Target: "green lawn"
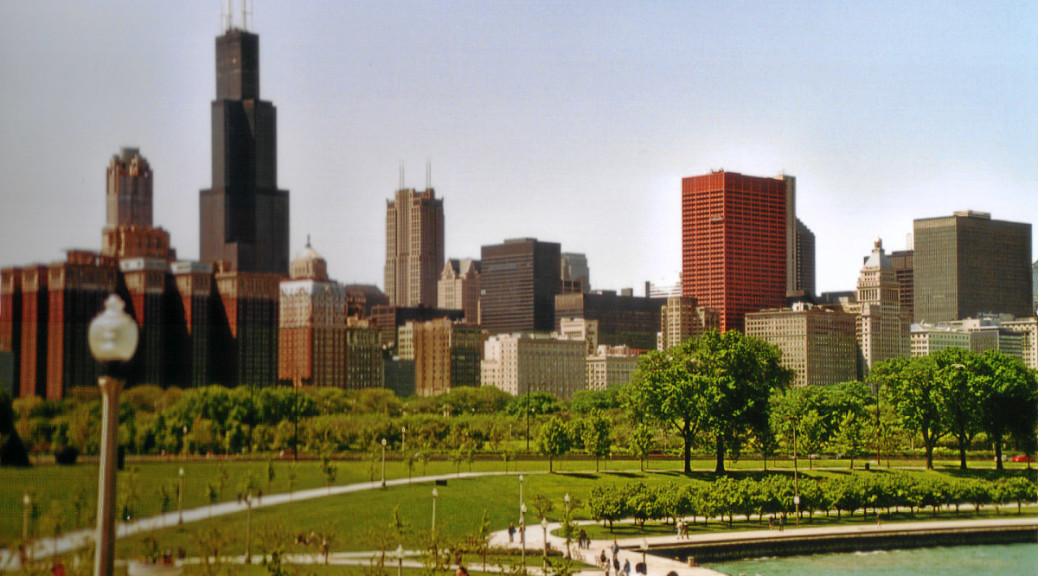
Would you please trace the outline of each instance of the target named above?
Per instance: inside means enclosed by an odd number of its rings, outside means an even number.
[[[275,461],[275,479],[267,486],[265,460],[200,460],[158,462],[130,460],[118,477],[119,507],[128,502],[134,516],[149,516],[162,512],[162,489],[169,495],[168,510],[176,510],[177,469],[184,467],[184,508],[191,508],[208,505],[207,485],[218,485],[225,476],[217,501],[234,500],[250,472],[266,494],[288,491],[290,471],[295,470],[294,490],[325,486],[319,463],[311,460],[297,462]],[[35,509],[31,526],[32,535],[51,534],[56,521],[60,521],[63,531],[91,525],[96,506],[97,465],[83,462],[76,466],[39,465],[28,469],[0,468],[0,545],[14,543],[21,538],[23,513],[22,494],[31,494]],[[256,527],[277,518],[295,533],[320,529],[326,524],[338,522],[358,527],[384,526],[395,503],[399,503],[406,521],[415,526],[427,526],[431,512],[430,488],[413,486],[295,504],[291,514],[272,509],[257,512]],[[595,461],[585,459],[556,460],[554,469],[562,474],[529,476],[526,484],[528,505],[532,496],[540,492],[560,505],[565,492],[584,500],[595,482],[642,480],[647,483],[677,481],[683,478],[679,459],[652,459],[647,465],[653,472],[640,473],[638,460],[630,459],[600,462],[601,474],[594,474]],[[441,517],[450,518],[459,535],[473,530],[484,507],[488,510],[494,530],[500,529],[517,520],[518,482],[515,476],[452,482],[440,491]],[[371,465],[366,461],[337,461],[336,485],[371,481]],[[426,466],[416,462],[410,472],[414,475],[455,473],[458,464],[445,460],[432,460]],[[504,471],[504,460],[490,459],[461,464],[460,471]],[[712,479],[713,460],[695,459],[693,478]],[[391,457],[386,466],[387,478],[408,477],[406,464]],[[847,469],[848,461],[813,461],[812,466],[833,467],[819,474],[837,474]],[[728,466],[732,471],[761,470],[761,461],[744,459]],[[371,547],[359,543],[363,530],[351,530],[347,549],[357,550]],[[523,460],[518,465],[525,470],[548,470],[546,460]],[[220,526],[233,526],[232,533],[243,532],[244,519],[227,518],[215,523]],[[769,462],[768,469],[792,472],[792,461]],[[895,462],[895,466],[921,466],[922,462]],[[972,462],[973,467],[994,468],[990,462]],[[453,488],[459,484],[472,487],[461,492]],[[954,468],[954,463],[941,463],[939,467]],[[799,461],[801,471],[806,471],[805,460]],[[509,471],[515,471],[516,462],[509,462]],[[1021,469],[1023,465],[1010,463],[1009,468]],[[986,475],[984,468],[969,474]],[[381,472],[376,466],[375,479]]]

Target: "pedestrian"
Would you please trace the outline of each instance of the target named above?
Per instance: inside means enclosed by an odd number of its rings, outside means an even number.
[[[513,543],[516,530],[514,523],[510,523],[508,527],[508,531],[509,543]]]
[[[604,548],[600,554],[599,561],[600,565],[604,568],[606,576],[608,576],[609,568],[609,564],[605,549]]]
[[[683,520],[679,519],[676,523],[677,532],[677,536],[680,540],[683,534]]]
[[[616,540],[614,538],[614,541],[612,545],[612,556],[614,559],[617,557],[619,550],[620,549]]]
[[[578,548],[582,549],[586,548],[585,542],[587,538],[587,534],[585,529],[580,529],[578,536]]]
[[[622,569],[624,576],[630,576],[631,567],[629,559],[625,559],[624,564]]]
[[[773,530],[775,527],[775,516],[772,514],[769,518],[769,530]]]
[[[780,517],[779,528],[779,532],[784,531],[784,529],[786,522],[786,516],[787,515],[783,514]]]
[[[455,576],[468,576],[468,573],[466,569],[463,565],[459,565],[456,571]]]
[[[618,576],[619,576],[621,566],[618,558],[614,557],[613,562],[614,574]]]

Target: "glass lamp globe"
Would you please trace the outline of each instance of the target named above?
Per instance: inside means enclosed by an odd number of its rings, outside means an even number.
[[[137,324],[129,315],[124,312],[124,302],[113,293],[105,300],[105,310],[96,316],[90,323],[88,333],[88,342],[91,353],[98,362],[126,362],[132,358],[136,350],[139,336]]]

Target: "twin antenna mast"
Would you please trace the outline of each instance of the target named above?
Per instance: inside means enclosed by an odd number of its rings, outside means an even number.
[[[432,174],[431,161],[428,157],[426,160],[426,190],[432,190]],[[405,178],[405,169],[404,162],[401,160],[399,168],[399,186],[398,190],[402,190],[406,189]]]
[[[232,5],[232,0],[227,0],[226,11],[221,6],[220,23],[224,31],[229,31],[234,29],[234,11]],[[241,30],[248,31],[247,24],[248,18],[252,15],[252,11],[248,9],[248,0],[240,0],[241,26]]]

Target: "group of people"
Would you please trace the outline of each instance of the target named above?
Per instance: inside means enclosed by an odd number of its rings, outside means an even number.
[[[604,576],[630,576],[631,570],[630,559],[625,559],[622,565],[619,560],[618,555],[620,549],[618,544],[615,539],[611,547],[611,559],[608,557],[605,549],[602,550],[599,557],[599,562],[604,571]],[[586,538],[586,534],[582,529],[581,533]]]

